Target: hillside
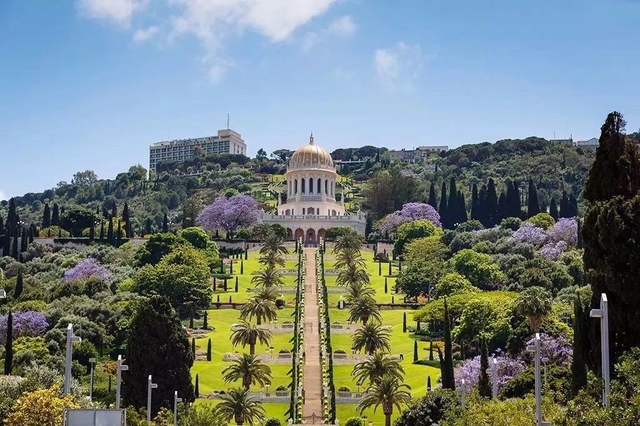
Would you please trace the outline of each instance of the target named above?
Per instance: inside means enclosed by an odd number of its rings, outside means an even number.
[[[588,170],[595,156],[595,149],[552,144],[546,140],[533,137],[521,140],[501,140],[494,143],[469,144],[431,157],[423,164],[391,164],[386,148],[367,147],[335,150],[331,155],[342,160],[367,160],[362,165],[344,176],[340,189],[345,191],[348,210],[355,211],[360,208],[373,211],[375,219],[396,210],[405,202],[415,200],[428,201],[430,184],[434,182],[438,200],[442,181],[449,183],[451,176],[457,181],[457,187],[465,196],[467,210],[471,211],[471,188],[474,183],[480,187],[490,178],[494,178],[499,195],[506,182],[517,182],[523,195],[529,178],[535,181],[541,208],[546,210],[552,197],[559,203],[564,191],[577,197],[581,194]],[[60,218],[69,217],[72,211],[86,217],[97,210],[108,218],[115,201],[119,213],[128,203],[133,233],[140,234],[150,225],[151,230],[161,229],[165,213],[172,225],[182,224],[186,215],[188,225],[201,208],[220,194],[248,193],[262,203],[265,209],[275,206],[278,191],[285,197],[282,175],[287,156],[272,155],[272,160],[265,157],[250,159],[207,158],[177,167],[173,165],[148,178],[146,170],[141,166],[134,166],[110,180],[100,179],[91,171],[77,172],[69,183],[61,182],[54,188],[14,198],[20,218],[23,222],[41,227],[44,205],[58,203]],[[399,188],[391,188],[383,209],[372,208],[370,179],[382,171],[389,172],[392,180],[397,181]],[[0,217],[6,217],[9,203],[5,200],[0,203]]]

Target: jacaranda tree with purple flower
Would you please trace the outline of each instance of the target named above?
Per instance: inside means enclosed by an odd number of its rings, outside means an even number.
[[[108,270],[103,266],[94,258],[86,258],[77,263],[74,267],[66,271],[65,272],[63,277],[64,281],[69,282],[83,280],[91,278],[98,278],[105,282],[110,280],[111,276]]]
[[[549,241],[552,241],[557,243],[562,241],[571,246],[576,246],[578,238],[578,225],[576,219],[572,218],[560,218],[558,221],[547,233]]]
[[[529,222],[525,222],[519,229],[514,232],[511,238],[511,242],[522,243],[528,243],[537,246],[542,246],[547,240],[547,233],[543,229],[536,226]]]
[[[548,363],[555,363],[561,365],[567,365],[571,360],[573,355],[573,351],[571,343],[565,335],[554,336],[544,333],[540,333],[541,358],[546,358]],[[526,351],[522,355],[524,359],[532,360],[532,354]],[[532,338],[526,343],[525,347],[532,346],[534,345],[534,338]]]
[[[34,311],[18,311],[13,313],[13,338],[24,336],[28,336],[35,337],[44,335],[49,325],[42,313]],[[0,316],[0,343],[5,343],[7,326],[8,313],[4,315]]]
[[[205,230],[225,230],[230,237],[235,231],[243,227],[247,227],[257,222],[258,218],[258,202],[249,195],[236,195],[228,198],[223,196],[215,198],[213,203],[204,208],[197,218],[197,222],[201,224]]]
[[[522,372],[525,368],[525,364],[522,360],[510,357],[506,355],[499,349],[493,355],[497,359],[498,381],[498,388],[499,390],[506,385],[509,381]],[[461,380],[464,378],[467,392],[471,392],[472,388],[478,385],[481,367],[480,355],[463,362],[456,370],[455,375],[456,389],[461,389]],[[490,380],[492,380],[491,374],[489,372]],[[493,362],[490,356],[490,364]]]
[[[430,204],[413,202],[411,203],[405,203],[401,210],[396,211],[386,216],[380,223],[380,229],[381,233],[385,234],[387,233],[392,234],[396,232],[401,224],[421,219],[428,219],[436,226],[441,228],[440,215]]]

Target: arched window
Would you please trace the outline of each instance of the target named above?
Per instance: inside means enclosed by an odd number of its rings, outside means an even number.
[[[313,194],[314,179],[312,178],[310,178],[309,181],[309,193],[312,194]]]
[[[319,177],[317,180],[317,193],[320,194],[322,193],[322,189],[321,180]]]
[[[311,215],[315,214],[315,212],[314,208],[310,207],[312,208],[308,208],[307,210],[307,214]]]
[[[295,179],[294,184],[294,194],[297,194],[298,190],[298,181],[299,180]]]
[[[305,194],[305,189],[306,191],[305,184],[305,178],[302,178],[301,181],[301,193],[304,194]]]
[[[325,194],[328,195],[328,180],[325,179]]]

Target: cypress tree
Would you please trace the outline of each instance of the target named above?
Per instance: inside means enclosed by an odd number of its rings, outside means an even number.
[[[45,228],[51,226],[51,213],[50,208],[48,203],[46,203],[44,207],[44,211],[43,215],[42,226]]]
[[[573,355],[571,367],[572,381],[572,394],[575,396],[582,389],[586,388],[587,384],[587,373],[585,360],[585,356],[588,356],[589,348],[589,315],[587,311],[584,307],[580,298],[579,294],[577,294],[574,301],[574,319],[573,328],[574,334]]]
[[[519,187],[517,182],[513,181],[511,184],[511,196],[509,197],[510,213],[509,215],[512,217],[516,217],[520,218],[522,216],[521,205],[522,205],[521,200]]]
[[[104,222],[105,221],[101,220],[101,224],[100,233],[99,237],[101,241],[104,240],[105,236],[104,227]]]
[[[440,203],[438,211],[440,215],[443,227],[448,228],[448,222],[447,199],[446,184],[443,180],[441,191]]]
[[[569,217],[576,217],[578,214],[578,202],[576,196],[572,193],[569,199]]]
[[[433,345],[433,340],[430,340],[429,351],[429,360],[432,361],[434,360]]]
[[[569,204],[569,200],[568,195],[566,191],[563,191],[563,194],[560,203],[559,217],[563,218],[567,218],[571,216],[569,216],[570,211]]]
[[[89,241],[92,242],[94,241],[95,237],[95,224],[96,223],[92,222],[90,228],[89,237]]]
[[[121,245],[122,231],[122,222],[120,221],[118,221],[118,227],[114,245],[115,247],[119,247]]]
[[[20,256],[18,242],[20,237],[19,235],[19,231],[16,226],[14,233],[12,248],[12,257],[17,260],[19,260]]]
[[[107,239],[109,243],[109,244],[113,244],[114,240],[114,233],[113,222],[113,218],[111,218],[108,220],[108,224]]]
[[[22,293],[23,291],[23,276],[22,271],[19,271],[17,277],[16,285],[14,289],[13,299],[18,299]]]
[[[444,305],[444,358],[438,346],[438,351],[441,363],[442,388],[455,390],[455,385],[453,365],[452,352],[451,329],[448,307],[446,299],[445,298]]]
[[[209,363],[212,359],[212,343],[211,338],[208,339],[207,348],[207,353],[206,358]]]
[[[144,407],[147,402],[147,378],[150,373],[157,383],[171,384],[169,386],[161,386],[153,392],[152,413],[157,413],[160,407],[172,400],[175,390],[188,403],[194,401],[194,388],[192,383],[190,370],[194,361],[187,334],[168,299],[160,296],[152,296],[141,302],[132,320],[127,338],[126,359],[130,370],[124,373],[122,389],[124,406]]]
[[[577,248],[580,249],[584,248],[584,242],[582,232],[582,222],[580,218],[577,218],[577,231],[578,237],[577,244]]]
[[[458,200],[458,222],[456,223],[462,223],[467,221],[468,219],[466,207],[466,203],[464,195],[461,191],[458,191],[457,202]]]
[[[540,208],[537,194],[537,190],[532,178],[530,178],[529,181],[528,193],[527,212],[527,217],[529,218],[539,213],[540,213]]]
[[[385,277],[385,280],[384,291],[386,295],[388,292],[388,284],[387,277]]]
[[[208,329],[208,311],[205,310],[204,314],[203,323],[203,329]]]
[[[189,328],[194,329],[194,316],[193,309],[191,309],[190,312],[189,324]],[[195,340],[193,342],[195,345]]]
[[[57,203],[54,203],[53,208],[51,219],[51,225],[54,226],[59,226],[59,209]]]
[[[200,395],[199,388],[199,376],[200,375],[196,374],[195,383],[195,396],[197,399]]]
[[[498,216],[500,221],[505,218],[509,216],[509,211],[508,198],[505,192],[501,192],[498,203]]]
[[[122,214],[122,219],[125,223],[125,237],[130,239],[131,235],[131,228],[129,212],[128,204],[125,200],[125,202]]]
[[[11,237],[9,228],[8,227],[5,229],[4,238],[3,249],[2,254],[3,252],[3,257],[10,256]]]
[[[487,217],[487,222],[490,227],[497,225],[499,223],[498,204],[498,198],[495,185],[493,178],[490,178],[488,182],[485,205]]]
[[[486,203],[487,193],[487,187],[484,183],[479,191],[478,196],[478,220],[486,227],[490,226],[488,221],[489,219],[488,212]]]
[[[475,220],[480,220],[479,213],[479,201],[478,188],[476,183],[474,183],[472,189],[471,215],[471,218]]]
[[[195,360],[196,354],[196,347],[195,338],[192,338],[191,346],[191,350],[193,355],[194,360]]]
[[[549,214],[553,217],[553,219],[557,221],[559,217],[559,213],[557,205],[555,198],[552,197],[551,201],[550,202]]]
[[[163,228],[162,228],[164,233],[167,233],[169,230],[168,216],[167,213],[165,213],[163,219]]]
[[[415,364],[418,360],[419,359],[418,354],[418,345],[417,340],[414,340],[413,355],[413,361]]]
[[[427,381],[427,390],[430,391],[432,390],[431,377],[432,376],[428,376]]]
[[[26,228],[24,228],[23,227],[21,236],[20,253],[21,253],[25,252],[28,248],[28,236]]]
[[[454,177],[450,177],[449,194],[449,198],[447,204],[449,217],[448,222],[449,227],[452,228],[458,223],[459,215],[459,210],[458,212],[459,204],[457,198],[458,193]]]
[[[11,310],[9,310],[7,321],[7,326],[5,348],[5,356],[4,371],[5,375],[11,375],[13,362],[13,315]]]
[[[489,367],[488,356],[488,351],[487,346],[486,339],[482,339],[481,342],[480,374],[479,376],[478,387],[479,395],[487,398],[491,398],[492,394],[492,390],[491,386],[489,382],[489,377],[487,371]]]
[[[438,208],[436,196],[435,183],[432,181],[430,184],[428,203],[430,205],[435,209],[437,209]]]
[[[235,291],[237,294],[239,290],[238,277],[236,277],[235,290]]]
[[[599,142],[599,146],[596,151],[596,158],[591,168],[585,185],[584,198],[593,203],[597,201],[605,201],[617,195],[621,196],[626,199],[636,195],[640,186],[640,156],[637,150],[637,144],[633,141],[627,140],[625,133],[625,127],[626,123],[623,116],[619,112],[615,111],[608,115],[606,120],[602,127]]]
[[[407,329],[407,325],[406,320],[407,322],[407,316],[405,311],[403,314],[403,333],[406,333]]]

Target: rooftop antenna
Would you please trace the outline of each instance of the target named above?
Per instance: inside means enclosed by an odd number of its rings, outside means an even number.
[[[227,117],[227,130],[231,129],[230,128],[230,116],[228,112]]]
[[[314,141],[313,132],[311,132],[310,139],[310,140],[309,144],[312,145],[314,144]]]

